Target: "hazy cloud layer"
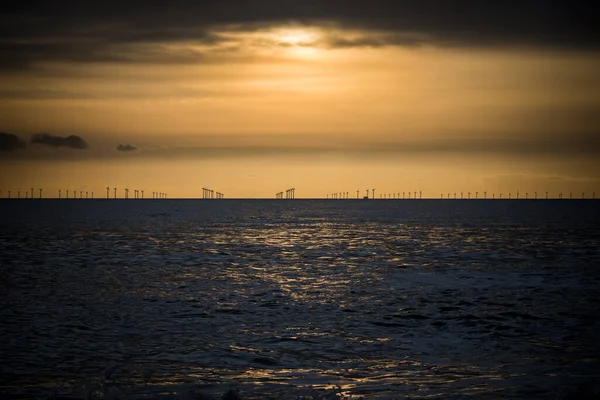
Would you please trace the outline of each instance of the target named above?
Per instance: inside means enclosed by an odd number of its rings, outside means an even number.
[[[253,2],[241,0],[173,0],[167,5],[161,1],[93,1],[13,2],[12,7],[5,7],[0,19],[0,68],[20,68],[41,61],[65,61],[78,62],[99,61],[178,62],[201,61],[204,55],[188,48],[184,52],[164,45],[175,42],[188,42],[208,45],[227,42],[227,37],[214,34],[225,27],[235,26],[245,31],[267,26],[293,23],[302,25],[331,24],[345,29],[382,32],[382,35],[352,38],[332,37],[328,44],[332,47],[398,45],[413,45],[421,43],[424,38],[435,43],[463,46],[520,46],[600,50],[600,33],[591,2],[540,0],[502,1],[461,0],[453,1],[415,0],[264,0]]]
[[[511,138],[470,138],[438,140],[400,140],[394,141],[384,138],[365,140],[347,140],[343,138],[331,138],[317,143],[305,135],[290,135],[284,138],[268,136],[255,136],[252,144],[237,136],[210,137],[206,142],[186,145],[172,143],[168,146],[148,144],[140,155],[144,157],[195,159],[253,157],[266,158],[284,156],[320,156],[339,155],[377,158],[382,157],[461,156],[509,157],[528,158],[547,157],[561,159],[584,158],[600,160],[600,138],[594,134],[580,134],[568,136],[549,135],[544,138],[513,135]]]
[[[11,152],[20,149],[27,147],[24,141],[23,141],[17,136],[13,134],[2,132],[0,132],[0,151]]]
[[[121,152],[131,152],[137,150],[137,147],[131,146],[133,145],[128,144],[122,145],[124,144],[120,144],[117,146],[117,150]]]
[[[36,134],[31,137],[30,143],[34,144],[35,143],[46,145],[52,147],[65,147],[75,149],[86,149],[88,146],[86,142],[80,137],[75,135],[71,135],[66,137],[53,136],[45,133],[39,133],[41,134]]]
[[[147,158],[178,157],[183,159],[257,157],[266,158],[282,156],[317,156],[340,155],[366,157],[410,157],[456,155],[468,157],[472,156],[532,158],[545,157],[567,160],[588,159],[600,160],[600,137],[595,132],[567,135],[549,134],[544,137],[514,134],[510,137],[498,138],[441,137],[418,140],[405,140],[386,137],[356,138],[336,137],[332,136],[323,141],[316,142],[313,135],[288,135],[281,137],[266,135],[253,136],[253,141],[249,143],[243,135],[208,135],[203,142],[187,143],[183,137],[178,140],[179,144],[146,143],[143,153],[138,152],[138,148],[130,144],[119,144],[116,148],[117,152],[134,153],[138,156]],[[74,135],[63,137],[44,134],[32,135],[31,142],[57,148],[86,149],[89,145],[81,138]],[[96,146],[91,151],[70,153],[78,159],[114,158],[115,151],[108,151],[108,147]],[[25,147],[25,143],[13,134],[0,133],[0,151],[11,151]],[[66,153],[38,152],[31,150],[15,153],[16,157],[27,159],[46,159],[72,157]]]

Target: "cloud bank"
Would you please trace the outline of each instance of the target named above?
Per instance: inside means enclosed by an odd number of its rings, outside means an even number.
[[[25,148],[26,146],[25,142],[15,135],[10,133],[0,132],[0,151],[8,152],[12,152],[19,149]]]
[[[230,29],[249,32],[264,27],[286,24],[333,26],[365,33],[365,37],[352,39],[335,37],[327,44],[333,47],[397,45],[416,45],[424,39],[435,44],[458,46],[508,46],[600,50],[600,30],[592,2],[579,2],[560,0],[481,1],[475,0],[440,1],[436,0],[302,0],[264,0],[253,2],[242,0],[172,0],[168,6],[158,1],[90,1],[80,2],[59,0],[50,2],[15,2],[0,15],[0,68],[23,68],[43,61],[68,62],[202,62],[205,55],[195,52],[190,45],[182,50],[172,49],[171,43],[214,45],[230,43],[230,38],[217,32]]]
[[[56,148],[59,147],[65,147],[73,149],[84,149],[88,148],[87,143],[80,137],[75,135],[71,135],[66,137],[54,136],[43,133],[39,133],[41,134],[36,134],[31,137],[30,143],[35,144],[41,144]]]

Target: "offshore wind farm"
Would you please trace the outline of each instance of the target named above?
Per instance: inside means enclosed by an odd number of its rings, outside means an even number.
[[[498,193],[492,192],[488,198],[488,191],[482,191],[480,196],[478,191],[472,192],[466,192],[441,193],[439,197],[424,195],[422,191],[384,192],[375,197],[375,189],[367,189],[364,196],[360,196],[360,190],[356,190],[356,197],[350,197],[350,191],[343,191],[326,193],[321,197],[303,197],[311,199],[346,200],[357,199],[414,200],[431,199],[452,200],[462,199],[473,200],[494,200],[503,198],[503,192]],[[40,193],[34,198],[34,188],[30,188],[29,191],[11,190],[0,190],[0,199],[21,199],[21,192],[25,193],[23,199],[41,199],[45,198],[72,199],[94,199],[94,191],[72,190],[73,197],[69,197],[69,190],[57,189],[54,196],[48,192],[43,196],[43,188],[35,189]],[[596,192],[587,193],[561,192],[551,193],[547,191],[543,193],[543,198],[536,190],[531,197],[529,192],[525,192],[525,197],[518,190],[504,194],[509,199],[535,200],[564,199],[596,199]],[[117,186],[112,189],[107,185],[105,199],[144,199],[144,189],[123,189],[122,195],[118,195]],[[198,197],[175,197],[173,198],[208,199],[226,199],[225,194],[208,188],[202,188]],[[290,188],[275,194],[274,199],[296,199],[295,188]],[[167,199],[168,193],[151,191],[151,196],[145,199]],[[239,199],[248,199],[253,197],[235,197]],[[254,197],[259,199],[266,199],[271,197]],[[131,198],[129,192],[134,191]]]

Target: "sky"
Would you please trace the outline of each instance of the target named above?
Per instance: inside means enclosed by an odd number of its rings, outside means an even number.
[[[45,197],[57,197],[59,189],[106,196],[106,187],[117,188],[121,198],[125,189],[167,193],[169,198],[202,198],[202,188],[209,188],[230,198],[274,198],[276,193],[295,187],[296,198],[319,198],[346,191],[352,199],[375,187],[376,198],[416,191],[433,198],[467,192],[507,197],[508,193],[556,197],[559,193],[600,194],[600,34],[596,14],[587,2],[540,0],[504,1],[446,0],[285,0],[59,1],[12,1],[0,11],[0,197],[43,187]]]

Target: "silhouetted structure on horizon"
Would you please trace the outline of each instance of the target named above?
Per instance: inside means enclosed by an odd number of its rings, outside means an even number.
[[[206,188],[202,188],[202,199],[222,199],[224,198],[224,194],[220,192],[215,192],[214,190]]]
[[[539,192],[534,190],[529,198],[529,191],[525,191],[523,196],[521,191],[517,190],[513,198],[512,192],[508,192],[508,199],[530,200],[557,199],[563,199],[564,192],[557,192],[553,195],[548,191]],[[16,199],[36,199],[34,190],[38,190],[38,199],[44,199],[44,188],[29,188],[25,190],[0,190],[0,198],[12,198],[12,193],[17,193]],[[422,199],[423,191],[406,191],[400,192],[379,193],[379,199],[387,200],[414,199]],[[439,199],[457,199],[460,192],[460,199],[488,199],[488,193],[485,189],[481,198],[479,196],[480,191],[454,192],[441,192]],[[144,199],[145,190],[124,188],[124,199]],[[595,199],[595,192],[583,192],[568,192],[568,199],[585,200]],[[207,188],[203,188],[203,199],[224,199],[224,193]],[[94,199],[94,191],[73,190],[73,199]],[[295,199],[295,188],[290,188],[275,194],[276,199]],[[360,195],[360,190],[356,190],[356,199],[376,199],[376,188],[365,189],[366,195]],[[350,191],[326,193],[326,199],[350,199]],[[68,199],[71,192],[67,189],[57,188],[57,198],[51,196],[47,198]],[[152,199],[167,199],[167,193],[152,191]],[[111,186],[106,186],[106,199],[110,199]],[[113,198],[117,199],[118,187],[113,188]],[[496,199],[496,192],[492,192],[490,199]],[[503,199],[503,192],[498,192],[498,199]],[[128,197],[133,190],[133,197]],[[432,196],[431,200],[438,196]],[[20,197],[23,192],[24,197]]]

